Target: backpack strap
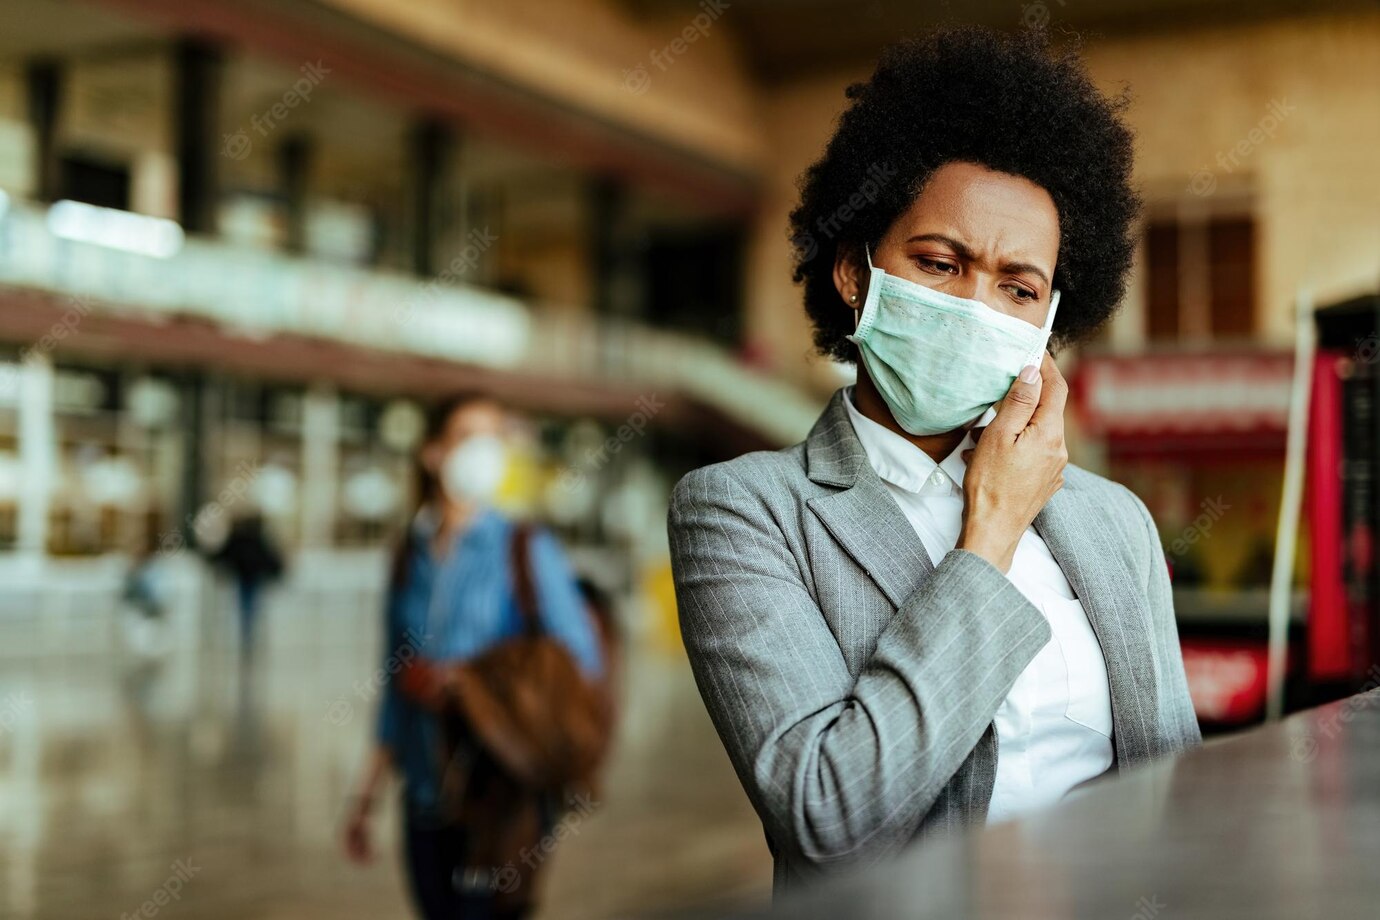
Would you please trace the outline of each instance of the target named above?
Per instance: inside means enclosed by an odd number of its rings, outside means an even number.
[[[540,615],[535,587],[531,569],[530,550],[533,528],[529,522],[517,522],[513,528],[510,545],[510,557],[516,601],[524,632],[528,636],[541,635],[544,631]]]
[[[397,592],[402,590],[407,584],[412,558],[416,548],[416,536],[414,532],[414,519],[408,521],[400,537],[395,544],[390,566],[389,586],[392,591]]]

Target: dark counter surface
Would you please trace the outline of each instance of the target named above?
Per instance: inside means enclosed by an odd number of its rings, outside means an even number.
[[[1055,807],[1015,821],[917,845],[893,861],[819,884],[816,888],[778,901],[770,915],[786,918],[945,918],[949,920],[1040,920],[1044,918],[1095,918],[1099,920],[1176,920],[1180,918],[1380,920],[1380,689],[1340,701],[1096,784]]]

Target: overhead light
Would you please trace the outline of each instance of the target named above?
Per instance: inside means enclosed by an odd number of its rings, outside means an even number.
[[[92,205],[72,200],[62,200],[53,204],[48,211],[47,224],[50,231],[60,238],[118,249],[158,258],[167,258],[177,253],[183,245],[184,235],[182,228],[172,220]]]

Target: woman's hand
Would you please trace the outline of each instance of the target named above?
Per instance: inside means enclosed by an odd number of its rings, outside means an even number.
[[[1033,365],[1024,369],[1000,404],[994,419],[980,434],[976,448],[965,452],[963,525],[956,546],[982,556],[1004,573],[1009,570],[1019,540],[1041,509],[1062,486],[1068,455],[1065,447],[1063,413],[1069,388],[1047,352],[1037,373]]]
[[[372,814],[377,792],[391,770],[392,756],[388,748],[378,744],[372,751],[357,793],[351,802],[346,818],[342,841],[347,857],[357,863],[364,864],[371,861],[374,854],[372,842]]]
[[[372,801],[364,796],[358,796],[352,805],[345,825],[343,842],[347,857],[352,861],[359,864],[366,864],[372,861],[374,853],[372,842]]]

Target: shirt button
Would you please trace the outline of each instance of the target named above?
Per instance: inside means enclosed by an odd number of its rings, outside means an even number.
[[[936,468],[929,478],[930,483],[935,486],[941,486],[945,484],[947,480],[947,476],[942,469]]]

